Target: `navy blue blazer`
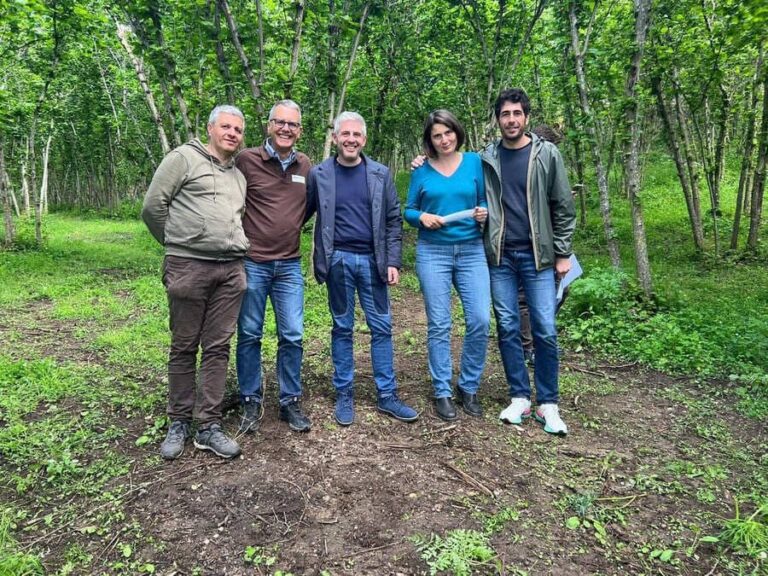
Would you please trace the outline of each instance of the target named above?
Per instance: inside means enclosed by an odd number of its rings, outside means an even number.
[[[377,271],[382,281],[386,283],[388,278],[387,269],[393,267],[400,269],[402,264],[402,218],[399,201],[393,179],[387,167],[363,155],[366,166],[366,176],[368,188],[368,198],[371,203],[372,233]],[[336,183],[334,165],[336,161],[335,156],[327,159],[310,170],[307,180],[307,204],[305,222],[317,213],[314,227],[313,260],[314,276],[320,284],[324,283],[327,277],[329,265],[334,248]]]

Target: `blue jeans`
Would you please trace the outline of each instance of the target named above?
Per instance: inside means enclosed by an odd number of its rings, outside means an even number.
[[[236,355],[238,379],[241,397],[251,397],[260,403],[263,397],[262,382],[261,348],[267,298],[271,301],[276,323],[278,338],[277,365],[277,376],[279,388],[279,401],[281,405],[288,403],[302,395],[301,378],[303,323],[303,300],[304,282],[299,259],[279,260],[261,263],[245,258],[247,289],[241,306],[238,324],[238,339]]]
[[[451,286],[455,287],[462,304],[465,320],[465,331],[458,384],[462,391],[472,394],[477,393],[485,363],[490,321],[490,291],[488,267],[482,241],[478,239],[450,245],[435,244],[420,240],[417,244],[416,255],[416,269],[424,299],[428,323],[428,362],[433,384],[435,398],[452,397],[452,386],[451,330],[452,326]]]
[[[371,334],[371,356],[374,379],[379,397],[391,396],[396,390],[390,306],[388,287],[379,277],[373,255],[333,250],[327,281],[329,308],[333,319],[332,338],[332,359],[334,367],[333,383],[336,389],[351,389],[354,378],[354,353],[355,295],[356,291]]]
[[[518,302],[518,289],[522,285],[528,305],[535,353],[534,364],[534,377],[538,404],[558,402],[558,377],[559,363],[555,314],[556,294],[555,273],[553,267],[537,272],[532,251],[505,251],[500,266],[490,266],[492,296],[497,325],[499,348],[509,388],[510,398],[531,398],[531,390],[529,376],[525,363],[520,333],[520,318]]]

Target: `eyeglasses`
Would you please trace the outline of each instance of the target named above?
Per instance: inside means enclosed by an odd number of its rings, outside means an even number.
[[[281,129],[287,127],[290,131],[294,132],[298,131],[301,127],[300,123],[288,121],[281,119],[270,119],[269,121],[273,123],[277,128]]]

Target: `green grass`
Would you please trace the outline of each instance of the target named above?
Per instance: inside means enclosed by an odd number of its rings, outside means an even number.
[[[41,535],[83,514],[70,499],[106,505],[86,521],[101,530],[121,523],[121,480],[137,462],[129,462],[116,445],[139,447],[139,466],[152,467],[157,463],[156,444],[165,426],[166,364],[169,339],[166,297],[160,278],[162,251],[138,221],[51,214],[45,219],[46,247],[0,254],[0,313],[5,331],[0,360],[0,451],[4,460],[0,489],[15,504],[0,510],[0,574],[43,574],[41,563],[17,545],[19,527]],[[652,160],[646,173],[644,196],[651,260],[658,297],[646,303],[631,282],[607,270],[597,207],[591,201],[589,226],[577,233],[576,248],[588,275],[577,283],[562,316],[567,344],[634,360],[673,373],[704,377],[728,377],[717,394],[734,399],[748,416],[763,418],[768,414],[768,322],[766,315],[768,272],[761,260],[699,258],[693,253],[682,206],[669,163]],[[675,425],[689,428],[692,442],[702,443],[696,452],[653,466],[641,467],[624,481],[638,490],[659,495],[677,495],[693,478],[695,496],[701,503],[724,498],[727,489],[757,504],[765,500],[768,478],[739,446],[717,417],[716,404],[683,381],[658,393],[682,408]],[[485,532],[455,531],[424,537],[419,544],[430,569],[445,565],[458,573],[468,565],[492,570],[497,562],[489,537],[508,537],[517,521],[518,508],[501,507],[480,517]],[[596,497],[610,462],[609,456],[591,481],[575,466],[564,473],[583,499],[563,499],[560,517],[577,517],[579,529],[593,539],[607,538],[596,526],[619,521],[620,506]],[[318,376],[331,375],[328,361],[330,322],[325,288],[311,279],[309,258],[304,257],[306,366]],[[562,395],[588,402],[589,397],[619,393],[624,384],[573,372],[562,374]],[[731,524],[722,523],[722,543],[737,552],[755,551],[765,532],[737,516]],[[410,290],[418,290],[414,269],[415,230],[405,227],[403,284],[392,291],[394,304]],[[613,202],[628,277],[633,271],[626,203],[620,197]],[[62,560],[71,573],[89,573],[92,559],[74,544]],[[268,370],[276,352],[274,317],[268,311],[263,352]],[[398,354],[424,354],[415,335],[404,332],[397,344]],[[555,468],[558,460],[541,446],[540,470]],[[503,441],[518,450],[531,449],[520,436],[511,434]],[[744,478],[733,478],[729,461],[755,472]],[[139,574],[142,565],[135,554],[121,570]],[[733,182],[726,182],[722,205],[732,202]],[[312,238],[305,230],[301,250],[309,255]],[[127,533],[119,546],[128,546],[135,536]],[[748,520],[766,525],[762,512]],[[408,176],[397,176],[403,194]],[[139,429],[121,427],[129,418]],[[583,422],[599,429],[600,422]]]
[[[574,246],[585,271],[585,277],[574,284],[560,320],[565,329],[564,340],[572,347],[582,347],[633,360],[669,373],[695,376],[728,378],[732,381],[744,411],[755,417],[768,417],[768,317],[764,313],[768,300],[768,271],[765,254],[747,258],[724,252],[729,242],[736,182],[732,173],[724,180],[721,201],[723,216],[720,221],[721,256],[714,257],[712,225],[705,224],[707,255],[697,255],[694,249],[684,204],[672,163],[654,154],[646,164],[642,196],[655,298],[651,303],[645,300],[634,282],[634,256],[628,204],[620,195],[614,193],[612,208],[622,256],[623,272],[617,273],[610,268],[605,249],[595,187],[591,186],[587,227],[577,230]],[[709,203],[705,196],[702,200],[704,211]],[[765,226],[761,234],[768,234]]]

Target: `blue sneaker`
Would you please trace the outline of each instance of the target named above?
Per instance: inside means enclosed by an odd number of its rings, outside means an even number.
[[[402,402],[398,397],[396,393],[389,396],[379,397],[377,405],[377,409],[381,412],[389,415],[398,420],[405,422],[411,422],[418,419],[418,413],[412,408]]]
[[[354,393],[350,390],[338,390],[335,409],[335,418],[338,424],[342,426],[350,426],[354,421],[355,414],[354,409]]]

